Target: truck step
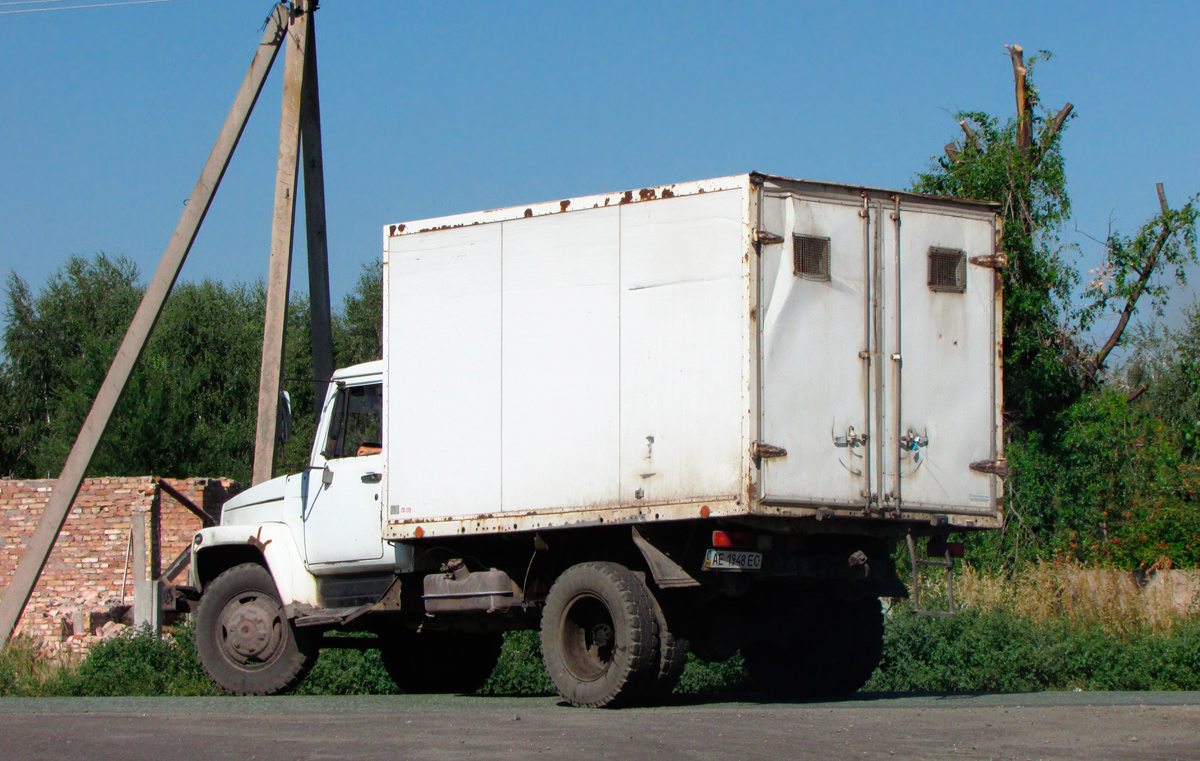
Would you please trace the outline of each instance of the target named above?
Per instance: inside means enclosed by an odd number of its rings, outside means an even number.
[[[938,549],[942,550],[941,556],[936,559],[917,559],[914,537],[909,532],[907,540],[912,573],[911,582],[911,597],[913,612],[918,615],[948,617],[956,614],[953,581],[953,555],[949,545],[943,540],[937,547],[931,538],[929,549],[932,553]],[[922,608],[921,601],[922,570],[927,568],[940,569],[946,572],[946,583],[945,608],[933,609]]]
[[[326,626],[344,624],[354,620],[372,608],[372,604],[342,608],[314,609],[297,616],[294,620],[294,625],[298,627]]]

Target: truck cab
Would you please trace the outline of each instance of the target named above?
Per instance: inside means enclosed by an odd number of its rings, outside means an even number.
[[[198,588],[219,574],[237,552],[222,552],[216,548],[259,547],[273,576],[283,574],[292,579],[293,596],[286,602],[292,615],[311,609],[347,607],[364,595],[339,595],[322,582],[322,577],[347,575],[376,576],[390,580],[393,573],[411,570],[414,557],[411,546],[383,539],[381,528],[383,363],[376,361],[337,370],[329,386],[307,467],[300,473],[281,476],[245,490],[224,504],[221,525],[199,531],[193,543],[192,583]],[[246,529],[251,529],[256,541],[250,542]]]

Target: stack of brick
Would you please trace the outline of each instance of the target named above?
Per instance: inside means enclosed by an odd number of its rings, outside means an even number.
[[[50,651],[84,652],[95,642],[120,630],[122,625],[111,620],[111,607],[132,604],[135,561],[130,555],[132,518],[138,512],[152,513],[156,490],[156,478],[146,477],[86,478],[15,633],[34,636]],[[5,593],[27,542],[37,524],[54,484],[54,480],[0,480],[0,589]],[[147,536],[147,567],[153,567],[156,551],[164,569],[187,546],[202,520],[164,492],[160,492],[158,536]],[[238,489],[229,480],[194,478],[166,481],[211,515],[217,515],[221,504]]]

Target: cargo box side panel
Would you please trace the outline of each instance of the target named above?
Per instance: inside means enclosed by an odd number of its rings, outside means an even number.
[[[745,364],[749,319],[746,274],[748,198],[745,189],[737,189],[621,206],[621,345],[620,349],[621,413],[620,501],[636,505],[734,496],[741,494],[741,475],[747,443],[743,439]]]
[[[507,512],[582,506],[610,506],[618,503],[620,372],[619,206],[503,222],[503,509]]]
[[[392,237],[389,243],[387,312],[386,403],[389,422],[385,444],[388,520],[496,512],[501,506],[501,225],[487,225]]]

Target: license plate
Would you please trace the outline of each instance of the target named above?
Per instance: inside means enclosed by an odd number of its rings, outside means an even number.
[[[723,550],[709,549],[706,554],[703,568],[714,570],[723,570],[756,571],[762,569],[762,554],[757,552]]]

